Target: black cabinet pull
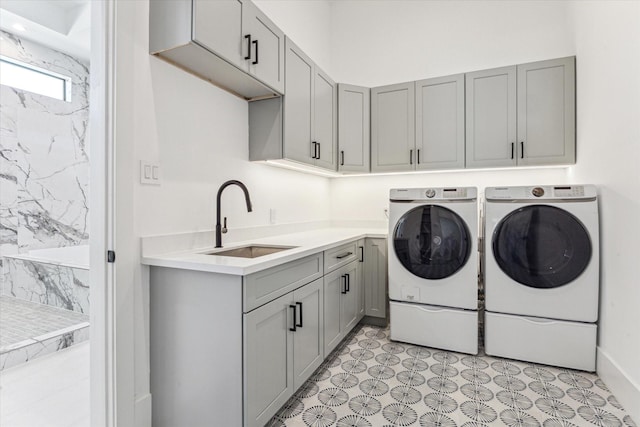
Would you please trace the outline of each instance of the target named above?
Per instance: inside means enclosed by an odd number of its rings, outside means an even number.
[[[342,259],[349,256],[353,254],[353,252],[349,252],[336,256],[337,259]]]
[[[511,159],[514,159],[514,145],[515,145],[512,141],[511,146]]]
[[[520,155],[521,154],[520,158],[523,159],[524,157],[524,143],[525,142],[521,141],[521,151]]]
[[[299,324],[296,324],[297,327],[303,327],[303,313],[302,302],[296,302],[296,305],[299,306],[299,317],[300,321]]]
[[[316,159],[321,159],[321,143],[317,143],[318,150],[317,151],[317,155]]]
[[[348,293],[350,290],[350,274],[346,274],[346,292]]]
[[[417,164],[420,164],[420,149],[417,149]]]
[[[413,163],[413,149],[411,149],[410,152],[410,165],[414,164]]]
[[[347,292],[347,283],[346,274],[341,276],[341,279],[344,279],[344,286],[342,290],[341,291],[342,294],[346,294]]]
[[[289,305],[290,308],[293,308],[293,314],[292,318],[293,322],[293,327],[289,328],[289,330],[295,332],[296,330],[296,316],[297,318],[296,312],[297,306],[295,305]]]
[[[315,142],[311,142],[312,146],[312,152],[311,157],[312,159],[316,159],[317,153],[317,148],[316,144],[318,144],[314,141]]]
[[[254,65],[258,64],[259,58],[259,47],[258,40],[255,40],[251,43],[255,44],[255,60],[251,63]]]
[[[245,60],[247,60],[251,59],[251,36],[252,35],[248,34],[243,37],[246,39],[247,39],[247,56],[244,57]]]
[[[344,152],[345,151],[341,150],[341,163],[340,163],[342,167],[344,164]]]
[[[363,246],[359,246],[359,248],[361,252],[361,256],[359,262],[364,262],[364,248]]]

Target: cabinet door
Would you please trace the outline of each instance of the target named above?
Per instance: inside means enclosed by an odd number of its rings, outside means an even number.
[[[249,57],[247,64],[249,73],[279,92],[284,92],[284,48],[285,40],[284,33],[263,13],[252,2],[245,2],[243,13],[243,42],[250,51],[245,56]],[[250,46],[248,45],[249,39],[244,37],[251,36]],[[218,3],[221,1],[214,1],[211,3]]]
[[[365,247],[364,277],[365,295],[365,315],[370,316],[384,318],[386,317],[387,296],[387,244],[385,239],[367,239]]]
[[[464,104],[465,100],[464,81],[464,73],[452,76],[429,79],[416,82],[416,170],[425,169],[464,168],[465,144],[465,133]]]
[[[517,66],[518,110],[517,130],[518,134],[517,161],[519,165],[542,165],[575,163],[575,57],[525,64]]]
[[[338,169],[343,172],[369,172],[370,166],[370,89],[368,88],[344,84],[338,84]]]
[[[467,168],[482,167],[516,166],[516,66],[496,69],[486,70],[466,74],[466,164]]]
[[[323,321],[324,349],[324,357],[328,356],[330,352],[334,349],[344,336],[341,326],[341,297],[345,284],[345,280],[341,269],[332,272],[324,276],[324,317]]]
[[[241,1],[237,0],[214,1],[206,0],[193,0],[193,39],[199,44],[245,71],[247,66],[243,56],[242,37],[242,27],[243,5]]]
[[[365,239],[362,239],[357,242],[358,255],[357,272],[357,276],[358,284],[357,282],[358,296],[358,322],[364,317],[365,313],[365,300],[364,277],[364,269],[365,249],[366,243]]]
[[[312,98],[313,88],[313,62],[287,38],[286,43],[286,58],[285,67],[286,73],[284,105],[284,157],[293,160],[309,164],[314,164],[314,148],[311,131],[313,124],[313,102]]]
[[[289,293],[244,315],[244,337],[245,403],[244,407],[245,415],[245,427],[264,426],[269,420],[294,392],[292,334],[290,330],[293,326],[293,293]]]
[[[318,143],[318,154],[314,165],[336,171],[337,125],[337,93],[336,86],[332,79],[315,65],[314,67],[314,85],[313,100],[314,104],[313,113],[314,116],[313,127],[314,142]]]
[[[414,82],[371,88],[371,172],[403,171],[415,169],[415,153],[415,87]]]
[[[324,360],[323,337],[322,331],[323,321],[323,279],[318,279],[294,291],[293,295],[294,303],[297,308],[297,317],[296,330],[293,334],[293,368],[294,382],[293,389],[297,390]]]
[[[342,324],[341,328],[343,332],[343,337],[356,325],[359,319],[359,288],[358,265],[358,261],[356,261],[341,269],[340,270],[344,279],[343,292],[341,292],[341,311],[340,320]]]

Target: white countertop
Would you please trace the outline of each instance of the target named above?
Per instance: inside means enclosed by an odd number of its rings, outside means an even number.
[[[253,273],[310,255],[362,238],[387,238],[387,229],[345,228],[325,228],[316,230],[290,234],[278,235],[225,245],[223,236],[223,248],[201,248],[197,250],[183,251],[142,257],[142,264],[152,266],[175,268],[218,273],[236,275],[247,275]],[[251,245],[295,246],[294,248],[255,258],[248,258],[208,255],[209,252],[225,250]]]

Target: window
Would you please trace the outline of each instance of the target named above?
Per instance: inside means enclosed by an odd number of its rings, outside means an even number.
[[[71,102],[71,78],[6,57],[0,55],[0,84],[65,101]]]

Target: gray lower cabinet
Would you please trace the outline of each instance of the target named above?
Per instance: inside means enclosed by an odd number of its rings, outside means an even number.
[[[318,279],[244,315],[244,332],[245,406],[245,427],[263,426],[304,382],[324,359],[321,329],[323,322],[323,279]]]
[[[470,73],[466,74],[466,167],[490,167],[568,164],[575,163],[575,56]]]
[[[364,293],[365,315],[371,317],[382,318],[386,318],[387,314],[387,240],[369,238],[365,240],[364,255],[364,275]]]
[[[343,84],[338,84],[338,171],[343,172],[350,172],[365,173],[370,171],[370,88]]]
[[[360,319],[359,300],[360,286],[358,261],[356,260],[325,275],[324,280],[324,305],[325,309],[324,320],[324,353],[326,357],[358,322]]]

